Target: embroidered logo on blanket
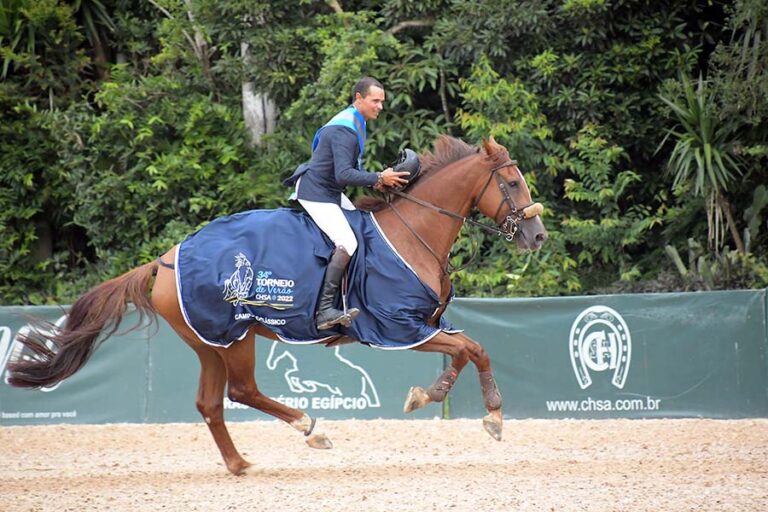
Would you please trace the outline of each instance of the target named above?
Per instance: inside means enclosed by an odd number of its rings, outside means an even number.
[[[223,293],[225,301],[230,303],[235,307],[241,305],[265,306],[280,310],[285,310],[293,307],[295,282],[291,279],[274,278],[271,271],[263,270],[256,271],[254,280],[254,272],[248,258],[240,251],[235,257],[235,270],[229,278],[225,280]]]

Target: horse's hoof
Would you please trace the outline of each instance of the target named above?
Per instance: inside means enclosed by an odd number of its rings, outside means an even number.
[[[497,441],[502,441],[502,420],[501,409],[491,412],[483,418],[483,426],[486,432]]]
[[[228,469],[233,475],[238,476],[242,476],[247,474],[248,470],[252,465],[248,462],[244,460],[241,460],[231,465],[228,465]]]
[[[430,403],[431,400],[426,392],[421,387],[415,386],[416,387],[411,387],[406,398],[404,406],[404,413],[409,413],[415,410],[423,407]]]
[[[307,445],[313,448],[320,449],[330,449],[334,447],[332,443],[325,434],[315,434],[307,437],[306,440]]]
[[[300,432],[306,435],[310,434],[314,428],[315,424],[315,419],[304,413],[301,418],[290,423],[291,426]]]

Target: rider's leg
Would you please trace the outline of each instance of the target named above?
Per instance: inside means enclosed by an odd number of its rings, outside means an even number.
[[[341,323],[348,325],[360,311],[354,308],[345,312],[335,308],[337,294],[351,257],[357,249],[357,240],[340,207],[333,203],[325,203],[302,200],[299,201],[318,226],[333,242],[336,247],[328,266],[318,304],[316,315],[316,322],[318,330],[324,330]]]
[[[346,251],[344,247],[337,247],[334,251],[327,268],[319,300],[315,319],[318,330],[323,330],[328,329],[337,324],[349,325],[359,312],[358,308],[351,308],[344,311],[335,308],[336,301],[342,278],[345,273],[351,257]]]

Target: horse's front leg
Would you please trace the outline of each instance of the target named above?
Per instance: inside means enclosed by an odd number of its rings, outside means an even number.
[[[426,352],[436,352],[450,355],[451,363],[437,379],[425,390],[418,386],[411,387],[404,406],[404,412],[408,413],[421,408],[432,402],[442,402],[455,383],[459,373],[469,361],[470,355],[462,339],[441,332],[425,343],[414,348],[414,350]]]
[[[414,348],[419,351],[444,353],[451,357],[451,363],[427,390],[420,387],[412,387],[409,391],[404,407],[406,413],[423,407],[432,402],[442,402],[453,386],[460,372],[470,359],[474,363],[478,371],[485,406],[488,413],[483,420],[483,425],[486,431],[496,440],[501,440],[503,421],[501,395],[492,372],[490,359],[483,347],[478,343],[461,333],[452,334],[440,333],[426,343]]]
[[[485,350],[480,344],[459,332],[456,336],[461,336],[464,340],[471,358],[477,369],[483,398],[485,407],[488,413],[483,419],[483,425],[486,431],[496,440],[500,441],[502,437],[503,418],[502,409],[502,398],[491,368],[490,358]]]

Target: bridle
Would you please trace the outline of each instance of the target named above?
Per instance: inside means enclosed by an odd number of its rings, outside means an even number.
[[[507,242],[512,242],[519,229],[519,223],[540,213],[541,205],[532,202],[519,210],[515,205],[509,193],[509,186],[497,172],[504,168],[518,165],[515,160],[508,159],[491,169],[487,180],[482,190],[473,203],[470,209],[471,212],[478,206],[489,187],[491,180],[495,179],[502,195],[502,198],[493,217],[497,218],[503,207],[507,206],[508,212],[501,224],[496,226],[490,226],[483,224],[472,218],[463,216],[445,209],[401,191],[394,189],[387,191],[391,194],[403,198],[444,215],[468,224],[493,234],[504,237]],[[441,263],[440,258],[423,237],[415,231],[397,209],[393,203],[388,200],[388,204],[408,229],[431,254]],[[449,274],[456,271],[448,261],[443,272]],[[531,208],[537,205],[539,208]]]
[[[513,166],[517,166],[517,161],[509,159],[491,169],[490,174],[481,192],[472,206],[471,211],[480,203],[491,182],[492,177],[495,179],[502,195],[502,199],[499,204],[493,218],[497,218],[503,206],[506,204],[508,208],[508,212],[500,227],[493,227],[482,224],[472,219],[468,219],[471,224],[481,227],[487,231],[504,237],[507,242],[512,242],[519,229],[519,223],[526,219],[526,209],[535,204],[533,201],[524,207],[518,210],[515,205],[509,193],[507,184],[497,172],[506,167]]]

